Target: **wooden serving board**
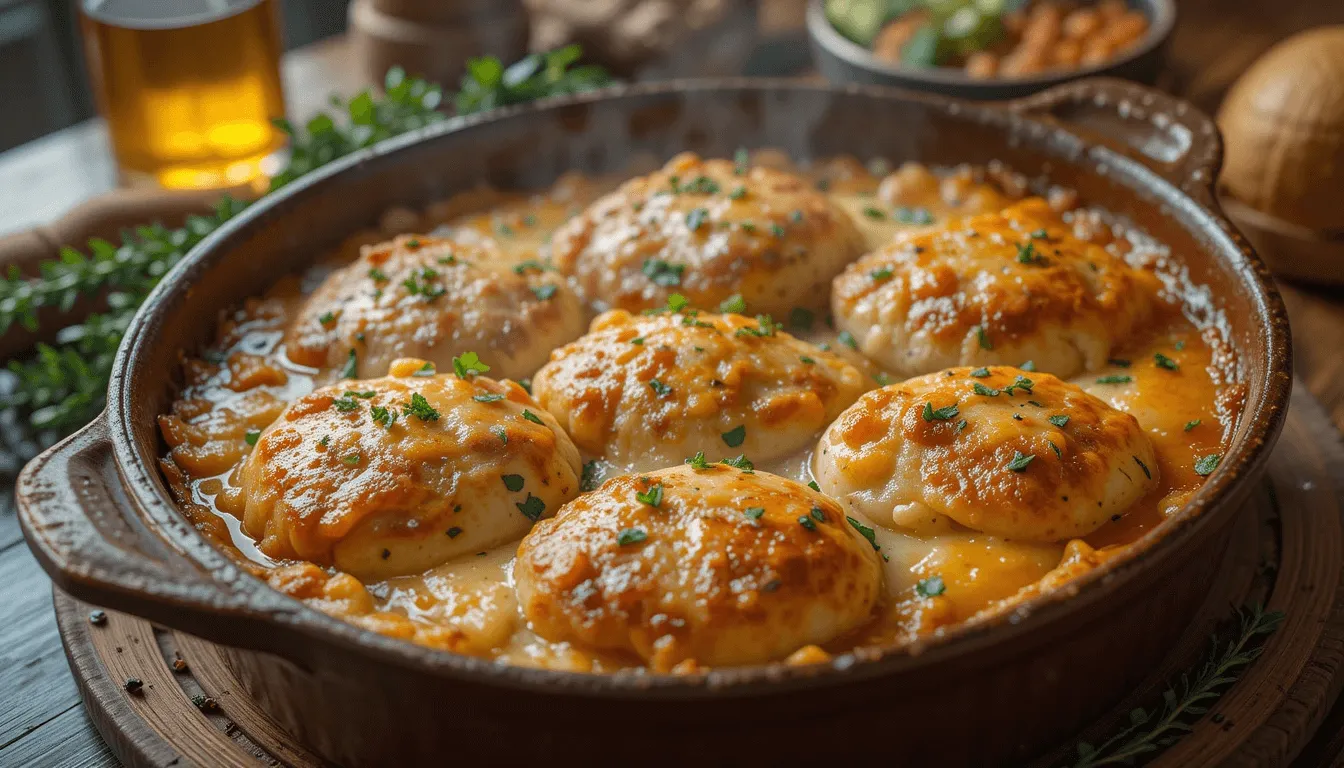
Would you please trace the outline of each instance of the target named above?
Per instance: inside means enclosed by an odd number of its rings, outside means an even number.
[[[1207,601],[1163,665],[1079,739],[1098,744],[1128,724],[1128,713],[1136,707],[1159,708],[1168,682],[1196,664],[1209,649],[1210,634],[1226,623],[1236,606],[1259,601],[1287,616],[1261,656],[1186,737],[1153,761],[1160,766],[1285,766],[1300,756],[1306,765],[1323,765],[1340,757],[1343,738],[1320,738],[1311,743],[1311,752],[1304,754],[1344,685],[1340,669],[1344,651],[1344,532],[1344,445],[1319,404],[1299,385],[1281,439],[1270,460],[1265,480],[1246,503],[1221,571]],[[93,608],[56,591],[57,620],[68,658],[95,726],[121,761],[134,766],[202,765],[247,767],[260,765],[315,766],[326,764],[287,734],[249,699],[216,645],[108,610],[101,624],[91,622]],[[1039,766],[1069,765],[1076,760],[1076,740],[1036,760]],[[136,693],[124,689],[128,677],[143,681]]]

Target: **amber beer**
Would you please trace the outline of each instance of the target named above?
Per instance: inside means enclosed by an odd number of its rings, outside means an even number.
[[[84,36],[90,73],[124,182],[132,184],[155,184],[168,188],[199,189],[261,184],[266,160],[282,145],[282,137],[271,121],[283,116],[284,106],[277,62],[283,49],[274,0],[81,0]]]

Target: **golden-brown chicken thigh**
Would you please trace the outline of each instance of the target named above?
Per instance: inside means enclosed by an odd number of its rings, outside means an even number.
[[[1123,513],[1157,484],[1157,461],[1149,439],[1135,419],[1055,376],[1007,367],[949,369],[870,392],[837,419],[823,436],[814,458],[814,473],[821,488],[874,521],[924,534],[962,527],[1018,541],[1056,542],[1087,535]]]
[[[1044,200],[1034,197],[999,212],[958,219],[930,230],[900,238],[854,263],[833,282],[832,308],[837,328],[851,333],[862,353],[902,376],[916,375],[957,365],[1019,364],[1032,360],[1037,368],[1065,378],[1102,366],[1114,347],[1152,316],[1159,285],[1153,274],[1135,268],[1098,245],[1079,240]]]
[[[341,370],[353,361],[353,375],[362,378],[382,376],[396,357],[419,357],[447,370],[453,357],[473,350],[492,362],[494,376],[519,379],[529,376],[546,361],[551,349],[582,335],[586,316],[582,304],[558,274],[539,262],[510,263],[496,250],[453,239],[416,235],[364,248],[357,261],[331,274],[309,299],[286,336],[286,353],[294,362],[315,367]]]
[[[828,642],[867,621],[882,590],[881,569],[872,545],[855,533],[834,501],[796,482],[761,472],[745,472],[723,464],[702,467],[682,466],[638,476],[621,476],[565,505],[555,518],[541,522],[520,545],[514,573],[520,604],[535,632],[551,640],[603,651],[629,654],[664,672],[685,661],[712,666],[750,664],[782,659],[803,646]]]
[[[780,331],[768,318],[701,314],[690,310],[639,316],[615,309],[595,319],[589,334],[557,351],[534,379],[532,391],[585,453],[602,458],[625,470],[643,471],[674,465],[700,450],[713,459],[744,453],[758,463],[784,457],[808,447],[818,433],[873,384],[869,378],[841,358]]]
[[[579,493],[580,458],[576,448],[551,417],[516,383],[469,375],[433,374],[422,360],[398,360],[387,378],[341,382],[296,399],[260,436],[241,472],[246,502],[243,528],[271,558],[304,560],[334,567],[366,580],[415,573],[455,557],[520,538],[536,521]]]
[[[863,252],[863,238],[847,214],[798,176],[778,170],[720,159],[704,160],[689,152],[673,158],[662,170],[626,182],[616,191],[598,200],[556,232],[552,242],[552,259],[561,272],[574,276],[585,299],[597,306],[635,311],[662,306],[673,292],[684,295],[696,307],[714,308],[734,295],[742,295],[749,312],[786,316],[793,307],[823,307],[828,282]]]

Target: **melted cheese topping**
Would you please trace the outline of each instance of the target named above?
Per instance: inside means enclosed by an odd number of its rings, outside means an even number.
[[[998,214],[1026,194],[1025,180],[999,167],[933,171],[911,163],[891,172],[839,157],[808,170],[814,193],[781,154],[761,151],[742,177],[733,162],[683,157],[582,213],[612,182],[568,176],[539,196],[476,190],[417,210],[388,210],[376,231],[354,233],[330,258],[226,315],[209,350],[183,361],[185,389],[158,423],[168,449],[161,466],[187,518],[272,586],[364,628],[425,645],[517,664],[597,673],[630,668],[674,671],[776,659],[809,664],[863,645],[909,642],[1000,613],[1104,563],[1185,504],[1230,439],[1244,396],[1216,311],[1167,250],[1058,191]],[[880,503],[860,504],[829,472],[812,439],[865,391],[906,391],[885,438],[911,442],[932,481],[985,472],[1012,451],[1035,452],[1030,466],[1055,478],[1030,493],[1069,489],[1120,510],[1102,518],[1063,505],[1004,514],[918,476],[905,463],[865,476]],[[547,268],[552,233],[564,224],[564,273],[597,306],[660,307],[674,291],[689,296],[701,314],[609,315],[546,366],[535,409],[519,384],[447,375],[452,356],[475,350],[501,375],[526,376],[537,349],[566,341],[521,319],[509,291],[553,284],[563,301],[568,290]],[[910,370],[895,339],[909,338],[924,366],[1005,363],[1035,370],[992,369],[985,385],[1002,391],[1019,374],[1050,385],[1036,391],[1078,411],[1066,426],[1013,420],[1005,398],[976,404],[935,379],[895,384]],[[430,302],[404,282],[443,248],[482,254],[479,274]],[[1116,496],[1099,477],[1068,464],[1074,450],[1103,468],[1130,449],[1153,474]],[[433,356],[442,375],[338,382],[354,347],[360,376],[377,377],[396,355]],[[357,331],[342,316],[378,309],[364,258],[384,259],[398,270],[386,312]],[[453,337],[425,345],[415,324],[432,322],[474,285],[489,286],[455,320]],[[762,320],[705,314],[735,294],[784,325],[772,336],[737,336]],[[401,413],[391,432],[373,418],[372,408],[399,406],[413,390],[442,415],[437,423]],[[758,462],[754,477],[721,465],[696,471],[679,463],[699,449],[709,462],[739,453]],[[942,516],[930,530],[893,516],[898,497]],[[950,394],[964,412],[949,423],[924,422],[922,397],[938,410]],[[1044,227],[1044,262],[1017,262],[1018,245]],[[531,494],[559,517],[534,527],[518,506]],[[978,490],[984,501],[1015,502],[1019,477]],[[939,447],[966,414],[965,452]],[[668,515],[636,500],[661,481]],[[373,394],[347,413],[330,406],[348,391]],[[727,511],[762,507],[759,529]],[[823,511],[815,532],[798,521],[814,504]],[[1057,459],[1040,448],[1056,436],[1071,453]],[[834,501],[796,484],[813,481],[813,467]],[[686,165],[680,194],[656,194]],[[725,444],[722,433],[745,424],[742,445]],[[643,530],[642,543],[620,545],[622,530]],[[705,222],[692,230],[685,216],[706,208]],[[833,328],[821,308],[829,296],[837,309]],[[987,330],[995,356],[980,345],[976,325]],[[831,433],[864,430],[841,417]],[[742,230],[759,217],[767,233]],[[568,308],[554,326],[570,329]],[[357,467],[338,459],[358,452]]]
[[[534,387],[538,400],[553,414],[584,452],[625,471],[645,471],[673,465],[700,451],[715,459],[725,455],[744,454],[758,461],[776,460],[807,448],[822,429],[872,385],[872,379],[840,357],[788,335],[767,318],[683,312],[638,317],[616,309],[595,319],[590,334],[554,353],[552,360],[537,374]]]

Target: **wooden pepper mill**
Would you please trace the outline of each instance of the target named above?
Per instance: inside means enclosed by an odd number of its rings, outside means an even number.
[[[1344,284],[1344,26],[1331,26],[1300,33],[1271,48],[1247,70],[1231,88],[1219,112],[1218,122],[1225,139],[1225,162],[1219,185],[1224,208],[1270,266],[1282,276],[1323,283]]]
[[[451,89],[455,88],[469,58],[486,55],[496,56],[507,65],[526,54],[529,34],[529,19],[521,0],[353,0],[349,7],[349,36],[352,47],[370,84],[381,85],[388,69],[398,65],[412,75],[423,77]]]

